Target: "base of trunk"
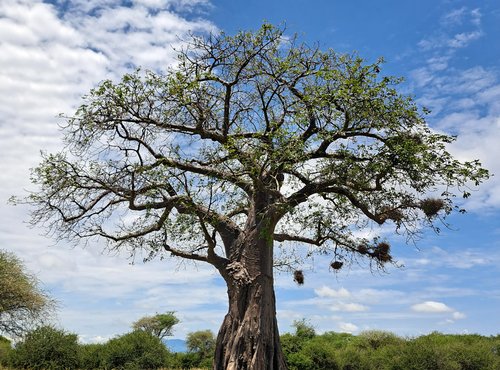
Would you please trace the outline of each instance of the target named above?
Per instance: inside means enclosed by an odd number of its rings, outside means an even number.
[[[214,363],[214,370],[287,370],[281,346],[276,318],[274,293],[271,282],[254,282],[248,285],[230,289],[230,307],[218,335]]]

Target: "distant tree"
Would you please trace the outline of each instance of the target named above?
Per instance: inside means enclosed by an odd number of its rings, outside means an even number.
[[[149,333],[161,339],[172,335],[173,329],[174,326],[179,323],[179,319],[174,315],[176,314],[172,311],[161,314],[157,314],[153,316],[146,316],[141,318],[137,321],[133,323],[133,330],[141,330]]]
[[[201,358],[212,358],[214,354],[216,341],[213,332],[210,330],[205,330],[193,332],[188,334],[186,340],[186,344],[189,351],[199,354]]]
[[[433,227],[454,209],[454,195],[482,182],[489,176],[478,161],[459,162],[445,148],[454,138],[432,131],[412,98],[398,93],[397,86],[401,79],[381,75],[381,61],[369,65],[355,55],[344,55],[299,43],[295,37],[285,37],[284,31],[265,23],[258,31],[193,37],[179,53],[177,64],[163,74],[138,71],[124,76],[120,82],[104,81],[88,94],[75,115],[66,119],[64,152],[46,155],[31,176],[40,189],[26,200],[34,206],[32,222],[46,224],[57,236],[75,240],[101,238],[107,240],[109,248],[146,252],[146,260],[166,254],[210,264],[218,270],[228,286],[229,309],[218,334],[214,369],[286,369],[277,327],[273,276],[275,242],[284,246],[308,245],[310,254],[331,255],[330,268],[336,271],[357,255],[380,267],[393,260],[390,244],[380,238],[366,239],[359,231],[371,225],[391,224],[399,232],[413,238],[423,226]]]
[[[54,307],[54,301],[40,288],[40,284],[36,276],[28,272],[21,260],[12,253],[4,250],[0,250],[0,332],[13,336],[20,336],[35,325],[40,323],[49,317]]]
[[[314,327],[304,318],[300,320],[295,320],[293,323],[293,327],[294,325],[296,331],[295,334],[298,337],[302,339],[309,339],[313,338],[316,334]]]

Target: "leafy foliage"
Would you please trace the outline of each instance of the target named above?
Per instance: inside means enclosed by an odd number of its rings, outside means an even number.
[[[208,363],[210,365],[212,361],[215,349],[215,343],[216,345],[215,337],[212,331],[207,330],[193,332],[188,334],[186,340],[186,344],[189,352],[197,354],[198,360],[198,366]]]
[[[13,367],[21,369],[59,370],[72,369],[78,368],[79,362],[77,336],[76,334],[69,333],[51,326],[42,326],[31,331],[26,334],[22,341],[16,344],[14,351],[11,351],[10,362]]]
[[[105,368],[107,361],[107,349],[106,344],[94,343],[96,344],[83,344],[79,346],[80,368],[89,370]]]
[[[134,331],[110,340],[105,346],[105,354],[104,358],[105,368],[120,369],[155,369],[163,367],[168,354],[168,350],[158,337],[144,331]]]
[[[8,359],[12,350],[11,341],[6,338],[2,336],[0,336],[0,365],[5,366],[7,366],[8,362]]]
[[[31,327],[47,318],[54,306],[54,302],[49,297],[40,287],[38,279],[27,271],[21,260],[17,258],[14,254],[0,249],[0,332],[16,336],[20,336]]]
[[[500,367],[500,354],[497,350],[500,341],[498,337],[484,337],[477,335],[447,335],[436,333],[412,339],[406,339],[399,337],[392,333],[380,331],[368,331],[356,336],[330,332],[309,339],[289,334],[282,335],[282,343],[290,370],[309,369],[330,369],[385,370],[429,370],[475,369],[492,370]]]
[[[336,369],[377,370],[495,370],[500,368],[500,337],[486,337],[478,335],[448,335],[435,333],[415,338],[401,338],[392,333],[383,331],[371,331],[363,332],[356,336],[345,333],[328,332],[320,335],[302,335],[303,330],[299,330],[294,334],[284,334],[281,339],[288,366],[292,370]],[[2,364],[14,369],[64,369],[68,368],[93,369],[150,369],[165,368],[169,369],[212,368],[214,336],[209,330],[190,333],[187,338],[190,353],[169,353],[157,337],[142,331],[132,332],[113,339],[103,344],[92,344],[76,345],[76,335],[49,327],[43,327],[29,333],[25,340],[8,353]],[[309,333],[312,328],[304,319],[298,322],[306,325]],[[0,341],[1,347],[9,341]]]
[[[293,323],[293,328],[294,326],[296,331],[295,334],[296,336],[303,339],[309,339],[313,338],[316,334],[314,327],[309,324],[306,319],[302,318],[304,319],[299,320],[295,320]]]
[[[107,345],[107,365],[116,368],[136,368],[140,369],[147,368],[156,368],[161,367],[168,352],[163,344],[158,338],[147,333],[138,331],[126,334],[115,339],[110,340]]]
[[[68,117],[65,132],[66,152],[44,155],[42,163],[33,171],[33,180],[41,189],[26,200],[34,206],[33,223],[44,223],[61,237],[76,238],[104,237],[112,248],[130,247],[132,251],[144,249],[148,259],[166,252],[179,257],[208,262],[221,269],[238,256],[236,239],[242,235],[250,216],[256,213],[270,239],[287,245],[294,242],[309,243],[313,252],[334,254],[332,268],[341,269],[346,254],[368,257],[378,265],[393,261],[388,249],[380,254],[380,240],[360,238],[355,231],[371,223],[380,224],[391,222],[399,232],[415,237],[422,226],[432,226],[453,210],[454,196],[464,188],[477,185],[489,176],[477,160],[459,162],[445,148],[455,138],[433,132],[412,98],[399,93],[397,88],[402,79],[381,75],[382,60],[369,64],[356,55],[343,55],[330,50],[323,51],[284,37],[284,30],[265,24],[256,32],[241,32],[233,36],[224,34],[193,38],[179,54],[177,65],[161,74],[140,70],[123,76],[121,82],[104,81],[89,93],[75,115]]]
[[[162,314],[157,314],[153,316],[146,316],[133,323],[133,330],[142,330],[161,339],[172,335],[173,329],[174,326],[179,323],[179,319],[175,315],[173,311]]]

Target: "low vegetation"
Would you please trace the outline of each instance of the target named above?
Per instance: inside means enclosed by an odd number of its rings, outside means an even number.
[[[436,332],[415,338],[403,338],[389,332],[379,331],[368,331],[355,335],[344,333],[329,332],[319,335],[315,331],[304,319],[295,323],[296,332],[282,335],[281,339],[286,360],[290,370],[466,370],[500,370],[500,336],[488,337],[477,335],[449,335]],[[168,350],[157,336],[142,330],[136,330],[112,339],[102,344],[78,344],[76,335],[50,326],[43,326],[30,332],[13,347],[7,339],[0,337],[0,365],[10,369],[45,369],[49,370],[70,369],[210,369],[213,358],[215,339],[210,331],[193,332],[188,335],[188,353],[174,353]]]
[[[302,338],[296,335],[286,334],[281,337],[285,353],[290,370],[313,370],[317,369],[346,370],[453,370],[500,369],[500,336],[494,337],[487,337],[476,335],[448,335],[435,332],[428,335],[415,338],[402,338],[388,332],[378,331],[368,331],[356,336],[348,334],[331,332],[307,338]]]

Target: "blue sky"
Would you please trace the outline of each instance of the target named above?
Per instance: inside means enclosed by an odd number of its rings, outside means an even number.
[[[385,57],[384,73],[406,77],[402,89],[433,111],[427,120],[434,129],[458,135],[450,150],[460,159],[478,158],[495,175],[465,203],[469,213],[450,218],[451,228],[443,228],[439,236],[427,232],[415,247],[393,237],[394,254],[403,268],[389,267],[387,273],[371,272],[362,266],[354,266],[335,275],[327,269],[328,261],[317,258],[305,266],[306,282],[299,288],[288,273],[276,274],[276,287],[279,325],[282,332],[290,331],[293,320],[308,318],[318,331],[343,331],[355,333],[370,329],[390,330],[402,335],[418,335],[436,330],[454,333],[498,334],[500,303],[500,145],[500,4],[496,1],[308,1],[128,0],[76,0],[72,1],[2,0],[0,4],[0,136],[2,185],[0,189],[0,247],[17,253],[43,282],[45,287],[59,302],[57,324],[79,334],[83,342],[101,341],[128,331],[132,322],[145,315],[174,310],[181,320],[174,333],[176,338],[183,338],[190,331],[208,329],[217,331],[227,308],[225,287],[214,271],[203,265],[181,264],[169,258],[144,264],[126,259],[124,255],[106,255],[98,243],[82,248],[55,242],[43,234],[43,229],[28,229],[28,208],[7,206],[9,196],[31,189],[28,169],[38,163],[40,150],[55,151],[61,148],[58,113],[72,113],[79,102],[79,98],[104,78],[117,79],[133,65],[159,70],[172,63],[175,55],[172,47],[179,47],[189,31],[233,33],[240,29],[257,29],[264,20],[276,24],[286,24],[288,34],[298,33],[303,40],[342,52],[357,52],[369,61]]]

